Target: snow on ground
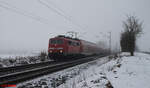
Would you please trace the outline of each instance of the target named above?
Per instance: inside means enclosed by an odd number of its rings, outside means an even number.
[[[37,88],[150,88],[150,63],[150,56],[149,54],[139,53],[135,53],[135,56],[131,56],[127,53],[123,53],[119,55],[114,57],[110,56],[111,57],[98,58],[100,59],[91,62],[80,65],[70,68],[48,75],[41,77],[38,78],[33,80],[18,84],[17,87],[20,88],[32,88],[30,87]]]
[[[109,62],[105,64],[101,65],[100,62],[97,63],[93,66],[89,67],[86,71],[82,72],[79,76],[77,76],[73,79],[68,81],[67,83],[61,86],[57,88],[65,88],[67,87],[65,86],[70,84],[71,86],[67,88],[150,88],[150,67],[150,55],[142,53],[135,53],[135,56],[131,56],[127,53],[122,53],[118,58],[114,58]],[[79,80],[82,79],[81,81]]]
[[[97,78],[98,77],[94,75],[98,73],[94,73],[97,71],[94,71],[95,65],[98,64],[96,65],[101,65],[109,61],[109,58],[107,57],[103,57],[105,58],[99,58],[98,60],[83,64],[72,67],[55,73],[48,75],[46,75],[42,77],[36,78],[38,79],[33,79],[33,80],[18,84],[17,87],[20,88],[31,88],[29,87],[38,88],[36,87],[41,88],[81,88],[81,86],[85,87],[90,84],[87,82],[85,82],[87,79],[88,74],[91,76],[93,75],[94,79],[91,82],[92,85],[93,83],[93,86],[97,86],[99,88],[98,86],[105,86],[105,85],[107,82],[106,78],[103,73],[100,73],[99,77],[100,76],[103,78]],[[103,79],[103,84],[99,85],[97,85],[97,81],[98,83]],[[92,69],[88,71],[90,71],[90,73],[87,73],[86,74],[87,69]],[[81,85],[77,85],[77,83],[79,84]]]
[[[26,52],[28,53],[7,53],[1,54],[0,52],[0,58],[3,59],[11,58],[20,57],[24,57],[31,56],[35,56],[39,55],[40,52],[35,53],[31,52]]]
[[[46,53],[45,55],[41,55],[40,53],[36,54],[8,54],[10,55],[4,54],[0,54],[0,67],[6,67],[17,66],[29,64],[40,63],[41,62],[50,61],[50,59],[48,59]]]
[[[121,65],[120,68],[114,67],[111,72],[107,72],[106,74],[109,81],[110,81],[114,88],[150,88],[150,76],[149,78],[150,74],[150,55],[141,53],[136,53],[135,56],[123,56],[120,60],[119,64]]]
[[[29,61],[28,57],[33,57],[38,55],[34,53],[0,53],[0,67],[7,67],[14,66],[18,65],[29,64]]]

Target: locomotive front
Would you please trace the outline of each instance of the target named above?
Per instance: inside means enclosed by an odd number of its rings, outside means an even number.
[[[54,59],[64,56],[66,52],[66,47],[65,40],[62,38],[57,37],[55,38],[51,38],[49,41],[48,53],[49,57]]]

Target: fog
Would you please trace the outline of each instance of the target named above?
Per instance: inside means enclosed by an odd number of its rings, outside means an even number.
[[[144,22],[143,27],[143,33],[137,42],[140,49],[150,51],[150,43],[149,39],[150,35],[150,10],[149,12],[150,4],[150,0],[40,0],[0,0],[0,54],[4,53],[15,52],[29,52],[36,51],[47,50],[49,38],[56,36],[60,34],[65,34],[69,31],[73,31],[78,32],[79,38],[93,42],[103,41],[108,44],[108,38],[103,35],[108,35],[108,31],[112,33],[112,49],[119,45],[119,38],[121,30],[123,30],[122,23],[126,18],[126,15],[136,15],[139,20]],[[46,5],[42,4],[43,1]]]

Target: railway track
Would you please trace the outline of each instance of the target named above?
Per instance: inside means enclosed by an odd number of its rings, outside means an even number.
[[[2,76],[8,74],[22,71],[27,70],[33,69],[36,68],[50,65],[59,63],[60,62],[49,61],[47,62],[45,62],[33,64],[22,65],[20,66],[6,67],[0,68],[0,76]]]
[[[11,67],[5,68],[1,68],[0,71],[0,85],[5,84],[16,84],[22,82],[26,80],[32,79],[36,77],[52,73],[66,68],[74,66],[80,64],[90,61],[95,60],[98,58],[102,57],[104,56],[96,56],[92,57],[88,57],[72,61],[62,62],[47,62],[43,63],[33,64],[22,66]]]

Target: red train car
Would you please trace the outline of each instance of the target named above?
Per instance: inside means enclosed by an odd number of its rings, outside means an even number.
[[[101,52],[103,50],[100,48],[95,44],[87,41],[81,40],[74,38],[67,37],[63,36],[56,36],[58,37],[51,38],[49,41],[48,54],[50,58],[55,60],[58,59],[62,59],[64,57],[77,56],[88,55],[97,54]]]

